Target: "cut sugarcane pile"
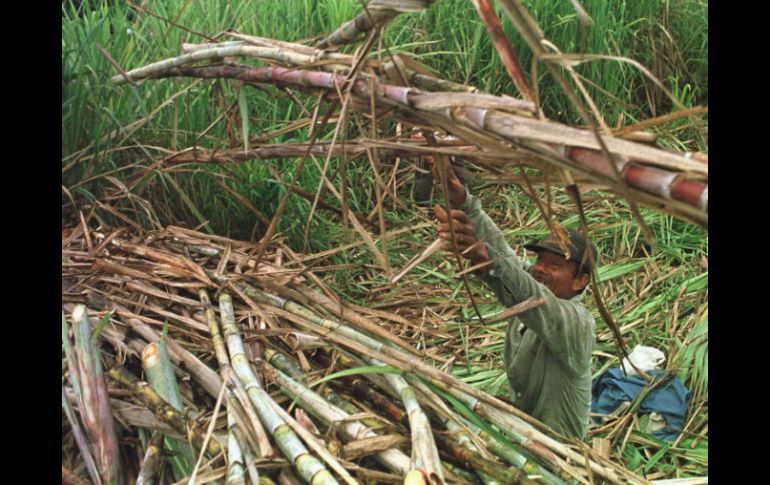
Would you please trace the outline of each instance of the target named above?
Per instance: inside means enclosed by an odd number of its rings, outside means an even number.
[[[293,483],[298,480],[313,483],[589,483],[600,478],[610,483],[647,483],[620,466],[593,453],[585,444],[565,440],[512,406],[438,369],[442,362],[414,345],[420,337],[403,333],[403,317],[342,302],[291,249],[277,242],[257,263],[255,245],[175,227],[149,234],[135,234],[120,230],[108,233],[78,227],[63,239],[62,336],[64,350],[62,400],[71,437],[94,483],[186,483],[191,475],[202,481],[220,480],[229,483]],[[168,467],[158,466],[165,454],[171,454]],[[71,471],[63,461],[63,474]]]

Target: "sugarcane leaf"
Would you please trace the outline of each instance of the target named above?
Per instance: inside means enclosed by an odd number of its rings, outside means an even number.
[[[338,378],[356,375],[369,374],[373,373],[390,374],[403,375],[403,371],[394,367],[388,366],[362,366],[343,370],[335,373],[334,373],[310,383],[307,387],[311,388],[328,381]]]
[[[630,454],[630,459],[629,463],[627,467],[630,470],[635,470],[641,463],[643,459],[643,455],[639,452],[636,446],[630,443],[629,443],[624,454],[628,458]]]
[[[637,260],[626,263],[607,265],[597,268],[598,282],[602,283],[619,277],[637,270],[648,263],[646,260]]]
[[[146,449],[149,443],[149,439],[147,435],[147,431],[145,428],[139,427],[137,429],[138,436],[143,449],[147,450]]]
[[[111,318],[114,312],[115,311],[111,311],[103,316],[100,320],[91,338],[91,341],[94,345],[97,342],[107,323]]]
[[[168,333],[169,323],[167,319],[163,321],[165,322],[164,323],[161,335],[161,339],[165,339]]]
[[[239,94],[239,107],[241,116],[244,148],[245,152],[249,150],[249,134],[250,130],[249,117],[249,112],[247,100],[246,95],[246,91],[242,85]]]
[[[693,449],[692,444],[695,438],[689,438],[681,441],[680,446],[672,449],[672,453],[678,456],[696,463],[704,465],[708,465],[708,440],[700,440]]]
[[[172,188],[177,192],[183,202],[204,228],[209,234],[214,234],[214,231],[209,222],[195,205],[179,184],[168,172],[160,172],[162,178]]]
[[[687,285],[687,289],[685,294],[690,294],[697,293],[701,291],[708,286],[708,271],[684,281],[681,286]]]
[[[647,463],[644,468],[644,472],[646,473],[659,461],[663,458],[668,451],[670,447],[670,443],[665,443],[661,449],[653,455]]]

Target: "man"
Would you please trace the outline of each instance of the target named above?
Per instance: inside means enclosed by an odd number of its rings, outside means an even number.
[[[458,248],[473,265],[484,265],[475,272],[492,290],[501,302],[508,307],[532,297],[544,298],[544,304],[515,316],[506,329],[504,361],[505,368],[511,387],[514,404],[520,409],[565,435],[583,439],[587,430],[591,398],[591,354],[595,339],[595,320],[579,299],[589,282],[591,269],[586,242],[581,233],[569,230],[567,242],[551,239],[524,247],[538,253],[537,261],[531,266],[524,258],[520,259],[505,241],[500,230],[481,208],[478,200],[469,193],[454,173],[449,163],[445,163],[450,200],[454,208],[449,215],[437,204],[434,209],[439,222],[437,228],[440,238],[451,242],[449,221],[451,217]],[[594,262],[597,248],[590,244]]]

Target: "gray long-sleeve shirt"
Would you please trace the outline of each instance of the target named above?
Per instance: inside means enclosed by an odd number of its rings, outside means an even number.
[[[477,239],[485,241],[492,263],[476,273],[492,290],[507,308],[532,297],[544,298],[545,304],[517,315],[509,323],[506,330],[504,360],[505,369],[512,388],[512,399],[517,407],[563,434],[583,439],[588,426],[591,391],[591,355],[595,341],[595,320],[580,300],[580,295],[568,300],[558,298],[547,288],[532,277],[528,261],[520,258],[506,242],[499,228],[481,208],[478,200],[466,191],[466,202],[456,208],[465,212],[475,227]]]

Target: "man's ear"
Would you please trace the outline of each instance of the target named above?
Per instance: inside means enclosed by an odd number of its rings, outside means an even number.
[[[590,281],[590,275],[587,273],[580,273],[573,281],[572,287],[573,291],[579,292],[583,290],[587,286]]]

